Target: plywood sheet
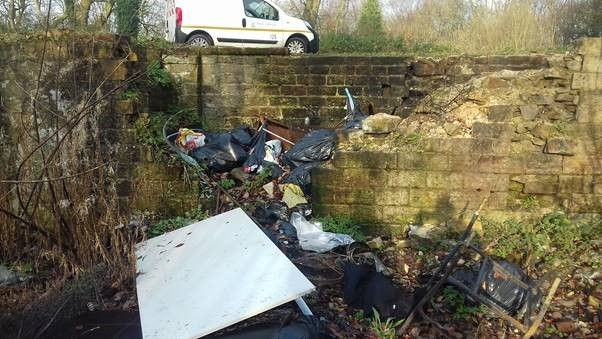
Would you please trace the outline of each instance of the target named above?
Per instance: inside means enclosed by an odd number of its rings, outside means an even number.
[[[269,239],[241,209],[236,209],[149,240],[137,245],[137,291],[143,338],[196,338],[206,335],[300,297],[316,289],[309,281]]]

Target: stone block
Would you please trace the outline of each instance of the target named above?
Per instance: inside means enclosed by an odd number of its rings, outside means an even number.
[[[460,173],[448,172],[427,172],[426,177],[426,187],[434,189],[441,189],[454,190],[463,188],[464,178],[464,174]]]
[[[411,72],[418,77],[422,77],[438,75],[444,75],[444,66],[440,63],[430,59],[420,59],[422,60],[413,61],[410,66]]]
[[[602,195],[602,176],[593,176],[591,180],[590,186],[588,186],[591,187],[592,194],[593,193],[597,195]]]
[[[349,217],[353,220],[363,224],[373,224],[381,222],[383,219],[383,206],[372,205],[362,205],[346,206],[349,210]]]
[[[568,208],[570,212],[575,213],[602,213],[602,195],[588,194],[571,194],[569,203]]]
[[[502,139],[510,139],[514,132],[515,128],[512,124],[506,123],[492,123],[474,122],[472,128],[472,133],[473,137],[479,138]]]
[[[456,172],[476,172],[478,161],[481,155],[479,154],[470,154],[468,151],[467,155],[449,155],[449,170]]]
[[[514,117],[515,107],[510,105],[494,105],[489,107],[488,119],[493,122],[508,122]]]
[[[374,199],[371,203],[378,205],[402,206],[408,205],[409,201],[409,190],[400,188],[391,188],[386,187],[382,188],[375,189],[374,195]]]
[[[576,149],[577,143],[573,140],[566,138],[552,138],[548,139],[544,149],[544,153],[550,154],[569,155],[574,155]]]
[[[589,193],[592,191],[591,187],[593,183],[591,176],[577,175],[559,175],[559,193]],[[585,183],[589,181],[589,184]]]
[[[598,73],[602,72],[602,56],[598,55],[599,56],[592,56],[586,55],[583,57],[582,72],[589,73]]]
[[[397,125],[398,126],[402,119],[401,117],[387,114],[385,113],[380,113],[373,115],[369,116],[363,120],[362,125],[362,130],[367,133],[381,134],[385,133],[389,133],[397,129]]]
[[[578,53],[582,55],[589,56],[598,56],[598,57],[602,55],[602,38],[581,38],[579,42]]]
[[[509,193],[507,192],[494,192],[490,194],[485,206],[485,209],[490,210],[506,210],[508,207]]]
[[[412,207],[430,209],[445,208],[451,208],[450,197],[450,193],[440,190],[423,189],[419,188],[410,189],[409,205]]]
[[[488,76],[483,80],[482,85],[484,88],[493,89],[505,88],[510,86],[510,85],[506,80],[496,77],[492,76]]]
[[[336,152],[332,161],[333,166],[341,168],[370,168],[393,169],[397,167],[397,154],[395,153],[360,152]]]
[[[542,109],[541,107],[533,104],[529,104],[531,105],[524,105],[520,106],[521,117],[522,116],[524,120],[530,121],[533,120],[541,113]]]
[[[390,173],[388,171],[377,169],[362,169],[348,168],[338,172],[337,178],[339,185],[344,182],[346,186],[347,185],[354,187],[382,187],[387,185]]]
[[[602,174],[602,158],[595,156],[564,156],[562,163],[562,173],[567,174]]]
[[[354,188],[338,187],[334,192],[334,201],[336,204],[349,205],[370,205],[374,203],[375,199],[375,191],[369,188]]]
[[[580,102],[578,106],[577,111],[576,117],[578,122],[583,123],[589,123],[602,124],[602,91],[582,91],[580,98]]]
[[[485,138],[479,138],[477,139],[471,139],[471,149],[470,153],[475,154],[483,154],[502,155],[510,153],[510,137],[506,140],[501,139]],[[511,130],[514,131],[514,128]]]
[[[572,57],[565,57],[566,66],[569,71],[578,72],[580,72],[582,67],[582,57],[580,56],[574,56]]]
[[[525,165],[525,173],[530,174],[553,174],[562,172],[562,165],[563,157],[559,155],[554,154],[533,153],[524,155]]]
[[[524,173],[525,169],[525,163],[523,157],[513,156],[506,156],[484,155],[479,158],[477,163],[477,167],[480,172],[489,173],[502,173],[519,174]]]
[[[387,186],[394,187],[426,187],[426,173],[421,171],[407,171],[399,170],[397,171],[392,171],[388,173],[388,177]]]
[[[558,176],[554,175],[525,175],[521,176],[512,177],[511,180],[524,184],[523,188],[522,193],[529,194],[553,194],[559,192],[559,180]]]
[[[562,93],[557,93],[554,99],[555,101],[560,102],[573,102],[575,99],[575,95],[569,92],[560,92]]]
[[[574,73],[571,85],[571,89],[589,90],[602,89],[602,84],[598,85],[597,84],[599,74],[595,73]]]
[[[449,163],[448,156],[442,154],[426,153],[398,153],[397,158],[397,168],[402,169],[427,170],[428,171],[445,171],[449,169]]]
[[[100,64],[101,75],[102,79],[105,79],[109,81],[121,81],[126,79],[128,72],[127,66],[123,61],[119,60],[103,60]]]
[[[463,185],[466,190],[474,192],[475,191],[490,192],[488,191],[499,192],[509,191],[509,175],[505,174],[492,174],[470,173],[466,173],[464,176],[464,181]]]

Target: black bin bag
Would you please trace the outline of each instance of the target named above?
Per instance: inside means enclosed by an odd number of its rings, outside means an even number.
[[[332,156],[335,148],[336,138],[335,132],[330,130],[317,130],[309,133],[296,143],[289,151],[285,153],[284,157],[287,164],[292,166],[297,167],[305,163],[318,162],[329,160]]]
[[[206,144],[192,151],[191,155],[198,163],[206,164],[209,169],[214,172],[225,172],[242,165],[247,158],[247,154],[240,144],[234,141],[230,133],[225,133],[221,134],[206,134]]]

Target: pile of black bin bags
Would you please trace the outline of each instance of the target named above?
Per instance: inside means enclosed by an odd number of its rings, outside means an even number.
[[[266,131],[267,125],[263,125],[256,134],[250,128],[240,127],[226,133],[205,133],[205,145],[192,150],[190,154],[196,161],[206,166],[211,171],[220,173],[229,171],[237,167],[242,167],[248,172],[252,172],[259,168],[266,167],[271,168],[272,176],[277,177],[283,173],[281,166],[289,166],[292,171],[283,179],[283,183],[292,183],[300,186],[305,194],[309,194],[311,189],[311,178],[310,173],[313,168],[318,166],[331,158],[335,149],[336,137],[335,132],[330,130],[316,130],[309,133],[300,140],[287,152],[282,157],[282,161],[278,164],[269,163],[264,160],[266,153]]]

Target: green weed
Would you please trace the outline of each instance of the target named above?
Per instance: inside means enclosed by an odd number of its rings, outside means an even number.
[[[538,203],[536,197],[532,195],[528,195],[522,200],[521,204],[523,209],[528,210],[530,210],[537,206]]]
[[[135,102],[139,102],[142,98],[142,92],[136,89],[128,89],[122,93],[120,98],[123,100],[131,100]]]
[[[353,237],[355,240],[362,241],[366,238],[361,229],[359,225],[351,219],[347,217],[343,216],[326,216],[318,219],[322,224],[323,230],[328,232],[339,233],[347,234]]]
[[[225,190],[228,190],[236,186],[236,182],[232,179],[221,179],[218,184],[219,184],[219,186]]]
[[[392,318],[388,318],[385,322],[382,321],[379,314],[377,310],[373,308],[373,316],[370,322],[369,326],[370,330],[377,338],[382,339],[392,339],[396,338],[396,328],[400,326],[403,322],[403,320],[396,321]]]
[[[449,286],[444,289],[442,293],[443,297],[443,301],[448,310],[453,313],[453,320],[467,320],[472,317],[481,312],[481,308],[477,306],[470,306],[466,304],[466,297],[454,288]]]
[[[533,223],[510,219],[502,222],[492,221],[486,218],[482,219],[484,233],[483,240],[487,246],[491,246],[492,254],[515,261],[527,266],[540,263],[550,267],[565,267],[569,265],[579,265],[583,264],[597,267],[601,266],[600,257],[597,253],[596,247],[602,233],[602,221],[598,219],[590,220],[570,220],[564,213],[556,212],[544,216],[540,221]]]
[[[185,216],[180,216],[172,218],[162,220],[148,228],[147,233],[150,238],[155,237],[174,230],[187,226],[191,224],[205,219],[210,216],[204,211],[199,209],[195,209],[185,213]]]
[[[264,167],[254,178],[247,180],[243,183],[243,188],[245,191],[252,192],[258,191],[260,189],[271,180],[271,170]]]
[[[146,70],[147,82],[152,87],[169,87],[172,83],[172,79],[169,72],[163,68],[159,62],[153,62],[149,64]]]

